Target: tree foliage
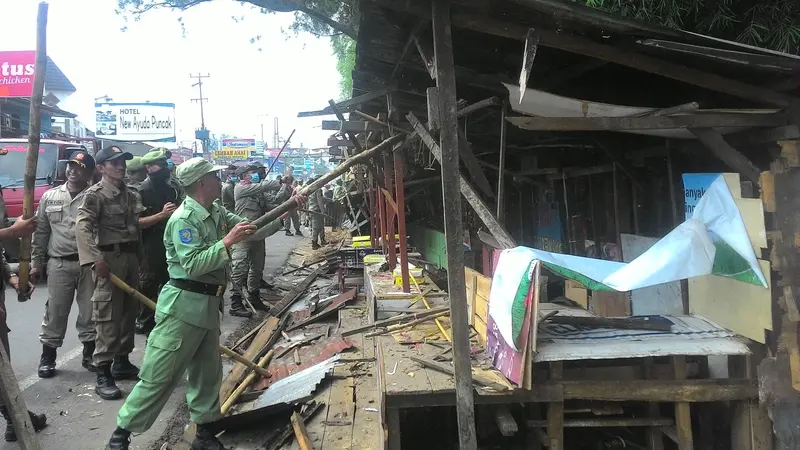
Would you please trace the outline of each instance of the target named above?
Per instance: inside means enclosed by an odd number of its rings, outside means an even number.
[[[764,48],[796,54],[800,51],[800,1],[796,0],[574,0],[623,17],[664,25],[671,28],[700,33]]]

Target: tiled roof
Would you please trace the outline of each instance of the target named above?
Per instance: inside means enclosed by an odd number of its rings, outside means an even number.
[[[48,91],[58,91],[75,92],[77,89],[51,58],[48,55],[47,60],[47,65],[45,79],[45,85]]]

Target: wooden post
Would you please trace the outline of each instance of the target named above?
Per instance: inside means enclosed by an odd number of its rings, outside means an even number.
[[[549,443],[549,450],[564,450],[564,435],[563,431],[564,421],[564,401],[559,402],[552,402],[548,403],[547,414],[547,435]],[[550,363],[550,377],[551,382],[557,382],[563,380],[563,363],[560,361]]]
[[[500,145],[500,150],[498,176],[497,199],[497,219],[501,224],[505,222],[505,209],[504,182],[506,162],[506,104],[504,101],[501,107]]]
[[[693,440],[690,403],[684,402],[675,402],[675,418],[677,441],[679,450],[693,450]],[[682,380],[686,379],[686,356],[673,356],[672,363],[675,380]]]
[[[464,272],[463,231],[460,186],[458,132],[456,87],[449,0],[434,0],[432,4],[434,61],[439,98],[441,163],[444,222],[448,268],[448,290],[450,297],[456,397],[456,407],[460,450],[477,450],[477,442],[474,415],[473,391],[465,278]]]
[[[23,218],[28,219],[34,215],[34,192],[40,145],[41,119],[41,110],[45,80],[47,61],[46,41],[47,35],[48,3],[41,2],[38,9],[37,22],[37,39],[33,90],[30,102],[28,148],[24,177]],[[31,235],[21,238],[19,257],[19,288],[18,301],[23,302],[29,300],[28,285],[31,263]]]
[[[27,412],[28,410],[20,390],[9,359],[4,347],[0,344],[0,394],[11,416],[12,422],[21,446],[22,450],[39,450],[41,448]]]

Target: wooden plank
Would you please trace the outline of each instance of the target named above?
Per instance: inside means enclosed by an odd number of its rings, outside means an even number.
[[[564,399],[573,399],[615,401],[673,402],[708,402],[753,399],[758,397],[757,384],[751,380],[633,380],[619,381],[615,380],[593,381],[562,381]]]
[[[693,439],[691,417],[691,408],[689,402],[675,402],[675,412],[676,432],[678,439],[678,450],[693,450]],[[683,356],[673,356],[672,361],[674,375],[676,380],[682,380],[686,378],[686,358]]]
[[[437,158],[441,166],[445,240],[449,273],[448,288],[450,299],[456,397],[456,404],[459,444],[461,450],[477,450],[471,356],[464,273],[463,222],[459,183],[463,178],[459,172],[459,127],[457,119],[457,99],[451,23],[450,0],[432,0],[432,28],[437,87],[439,91],[439,108],[441,124],[440,137],[441,158]]]
[[[459,157],[466,167],[468,172],[475,183],[488,198],[495,198],[495,194],[492,190],[491,184],[487,178],[481,167],[480,162],[475,155],[469,142],[462,128],[457,128],[458,135]]]
[[[776,213],[775,177],[774,174],[768,170],[761,173],[759,183],[761,190],[761,199],[763,203],[764,212]]]
[[[522,116],[506,118],[509,122],[522,129],[536,131],[618,131],[696,128],[753,127],[775,127],[787,124],[787,116],[781,113],[765,114],[748,114],[720,113],[718,114],[705,114],[674,116],[624,117],[534,117]]]
[[[0,394],[10,414],[14,428],[20,441],[20,445],[23,450],[37,450],[42,448],[39,442],[27,412],[28,410],[6,351],[4,347],[0,343]]]
[[[418,51],[420,57],[425,65],[428,72],[431,78],[435,80],[437,75],[436,70],[433,59],[434,55],[433,50],[428,40],[415,35],[414,39],[414,43]]]
[[[321,450],[334,450],[344,448],[351,448],[353,437],[353,428],[352,423],[354,418],[355,406],[354,400],[355,388],[353,377],[348,377],[343,379],[334,379],[331,384],[331,390],[328,405],[326,421],[331,422],[341,421],[344,422],[350,422],[350,425],[340,426],[326,426],[324,440],[321,446]],[[337,366],[334,370],[334,375],[346,376],[347,372],[343,366]]]
[[[346,100],[336,103],[336,106],[341,109],[348,109],[351,107],[356,107],[371,100],[383,97],[384,96],[397,90],[393,85],[392,87],[381,89]],[[299,112],[297,117],[309,117],[323,115],[329,115],[334,114],[334,110],[329,106],[321,110],[317,111]]]
[[[460,178],[460,192],[489,230],[493,236],[501,246],[500,248],[511,248],[516,247],[516,243],[509,233],[498,221],[493,213],[478,195],[474,188],[468,183],[464,177],[459,174]],[[417,133],[426,145],[441,164],[442,158],[442,154],[440,146],[435,142],[429,133],[412,112],[407,117]]]
[[[256,359],[272,336],[280,323],[280,319],[276,317],[269,317],[266,323],[260,329],[243,355],[243,357],[252,361]],[[248,369],[244,364],[236,363],[232,369],[224,379],[220,388],[220,399],[227,399],[242,380],[248,371]]]
[[[602,317],[622,317],[631,315],[631,308],[629,294],[625,292],[599,291],[593,291],[589,304],[589,310]]]
[[[525,93],[527,87],[528,79],[530,75],[538,48],[540,37],[536,30],[531,28],[526,31],[522,65],[522,66],[519,78],[519,86],[520,90],[519,103],[522,103]]]
[[[296,438],[301,450],[313,450],[313,446],[309,437],[303,420],[296,411],[291,415],[291,422],[294,432]]]
[[[727,143],[721,134],[717,131],[711,128],[690,128],[689,131],[697,137],[717,158],[736,171],[743,174],[746,178],[755,183],[759,182],[761,172],[754,163],[737,150]]]
[[[547,403],[547,433],[549,445],[549,450],[564,450],[564,401]],[[550,371],[549,378],[552,382],[559,382],[563,377],[563,362],[552,362],[549,366]]]
[[[433,390],[430,382],[424,371],[421,371],[420,366],[409,359],[405,349],[394,341],[391,336],[381,336],[376,338],[377,342],[381,345],[383,350],[385,382],[385,387],[387,395],[430,395]]]

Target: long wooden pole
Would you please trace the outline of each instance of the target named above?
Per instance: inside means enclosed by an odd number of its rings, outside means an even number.
[[[47,56],[46,45],[47,32],[48,4],[41,1],[38,8],[37,23],[37,39],[33,90],[30,102],[28,148],[24,177],[23,218],[28,219],[34,215],[34,192],[40,144],[41,120],[41,110],[45,80]],[[28,284],[31,265],[31,236],[26,236],[21,239],[19,258],[20,263],[19,272],[19,288],[18,301],[23,302],[29,299],[29,288]]]
[[[432,29],[440,121],[440,135],[442,186],[445,237],[448,268],[448,291],[450,295],[450,311],[451,323],[459,448],[463,450],[476,450],[477,446],[469,333],[469,324],[464,267],[463,230],[460,185],[459,154],[456,83],[451,24],[450,0],[432,0]]]
[[[21,392],[7,353],[2,345],[0,345],[0,395],[7,409],[11,416],[13,426],[23,450],[38,450],[42,448],[39,442],[29,417],[27,407]]]
[[[343,162],[332,171],[318,178],[317,180],[301,189],[299,193],[303,195],[307,195],[316,191],[343,174],[352,166],[363,163],[384,151],[391,149],[393,144],[405,138],[405,136],[399,134],[385,140],[376,146],[349,158]],[[291,198],[252,222],[257,228],[263,227],[297,206],[295,198]]]
[[[277,161],[280,157],[282,153],[288,145],[296,130],[297,129],[293,129],[290,135],[286,140],[283,145],[278,154],[272,162],[269,167],[265,173],[268,175]]]
[[[142,303],[147,307],[153,310],[156,308],[156,303],[143,294],[126,283],[115,275],[110,273],[109,276],[110,281],[117,287]],[[269,372],[252,361],[242,356],[230,349],[222,345],[219,345],[219,349],[222,354],[229,357],[251,369],[263,376],[267,377],[271,376]]]

